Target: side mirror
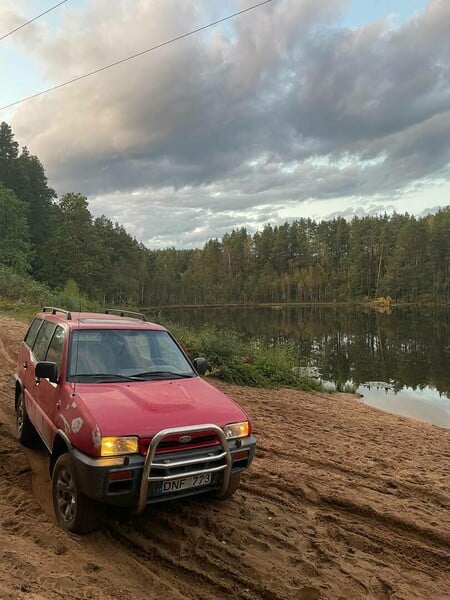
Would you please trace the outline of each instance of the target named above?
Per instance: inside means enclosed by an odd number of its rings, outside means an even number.
[[[49,379],[50,382],[54,383],[58,383],[58,373],[57,364],[54,362],[45,361],[37,362],[35,369],[35,376],[38,378]]]
[[[207,367],[207,363],[206,359],[202,357],[198,357],[193,360],[193,364],[196,370],[199,375],[204,375],[206,371]]]

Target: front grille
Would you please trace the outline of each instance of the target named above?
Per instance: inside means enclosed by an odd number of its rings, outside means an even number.
[[[191,450],[209,447],[220,446],[220,440],[216,434],[207,432],[207,433],[191,434],[191,440],[185,443],[180,443],[179,438],[184,436],[169,436],[158,444],[155,454],[157,455],[172,452],[181,452],[187,450]],[[142,438],[139,443],[139,450],[140,454],[145,456],[152,439],[153,438]]]

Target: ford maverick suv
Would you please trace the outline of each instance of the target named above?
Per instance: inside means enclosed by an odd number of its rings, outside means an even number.
[[[70,532],[84,533],[96,528],[100,502],[141,513],[148,504],[204,493],[221,498],[229,498],[239,487],[241,473],[250,466],[256,451],[251,422],[246,412],[227,396],[200,377],[206,370],[206,361],[203,357],[191,361],[170,333],[162,326],[147,322],[144,315],[123,311],[109,310],[104,313],[73,313],[54,307],[45,308],[32,320],[19,353],[15,387],[15,402],[18,438],[25,445],[30,445],[40,437],[50,453],[49,465],[55,514],[60,525]]]

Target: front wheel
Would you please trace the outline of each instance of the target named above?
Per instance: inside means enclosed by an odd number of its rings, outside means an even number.
[[[94,502],[83,494],[78,488],[73,470],[72,461],[70,455],[66,453],[58,458],[55,464],[52,476],[52,491],[54,510],[58,523],[67,531],[80,534],[87,533],[95,529],[98,525],[97,508]]]
[[[231,473],[228,486],[226,490],[223,494],[217,494],[216,497],[222,500],[225,500],[231,498],[240,486],[240,473]]]

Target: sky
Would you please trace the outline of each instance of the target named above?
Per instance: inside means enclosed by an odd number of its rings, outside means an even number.
[[[269,223],[274,225],[304,217],[318,220],[399,212],[421,216],[450,204],[450,0],[276,0],[210,29],[178,41],[126,63],[0,112],[0,119],[12,125],[17,141],[39,157],[58,196],[72,191],[85,194],[94,217],[103,214],[122,225],[149,248],[193,248],[243,225],[251,234]],[[0,107],[173,38],[257,3],[250,0],[70,0],[50,13],[0,42]],[[0,0],[0,36],[54,5],[58,0]]]

